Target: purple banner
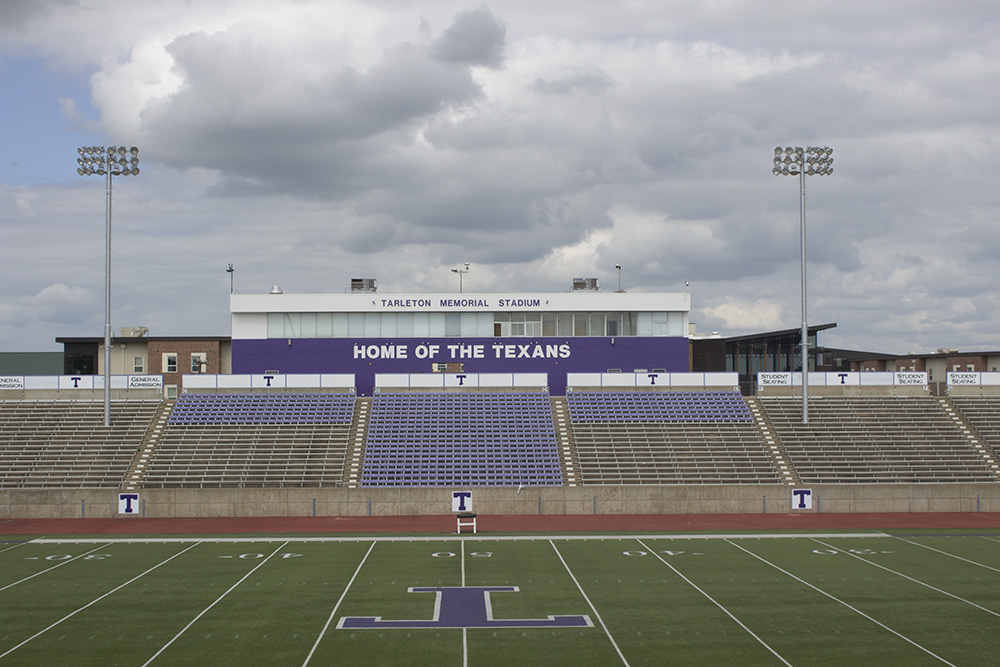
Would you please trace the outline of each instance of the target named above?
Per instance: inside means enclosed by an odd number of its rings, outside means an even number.
[[[284,374],[313,373],[354,373],[359,396],[371,395],[376,373],[431,373],[439,370],[438,364],[452,364],[456,373],[548,373],[550,395],[565,395],[567,372],[645,371],[686,372],[690,369],[688,339],[679,337],[582,337],[578,338],[486,338],[382,339],[327,338],[234,340],[232,352],[233,374],[261,374],[272,371]]]

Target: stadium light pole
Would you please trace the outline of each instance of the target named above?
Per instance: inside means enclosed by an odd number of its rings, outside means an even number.
[[[806,266],[806,222],[805,175],[828,175],[833,173],[832,149],[828,147],[775,147],[772,174],[777,175],[793,175],[799,177],[800,199],[800,241],[801,263],[801,357],[802,379],[802,424],[808,424],[808,344]]]
[[[106,221],[105,296],[104,365],[104,426],[110,427],[110,375],[111,329],[111,241],[112,199],[112,176],[137,175],[139,171],[138,164],[138,149],[134,146],[128,149],[123,146],[111,146],[106,149],[102,146],[87,146],[78,148],[78,174],[82,176],[97,175],[106,176]]]
[[[463,279],[465,274],[469,273],[470,263],[464,263],[464,270],[458,268],[454,268],[450,271],[459,275],[460,281],[460,293],[464,293]]]

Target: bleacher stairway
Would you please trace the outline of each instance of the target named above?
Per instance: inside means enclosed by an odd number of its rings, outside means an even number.
[[[176,398],[163,401],[154,415],[124,479],[123,486],[124,490],[134,490],[141,487],[146,467],[154,454],[160,438],[165,430],[172,409],[176,402]]]
[[[575,441],[573,434],[568,404],[565,397],[550,397],[557,443],[561,455],[563,474],[563,483],[567,486],[576,486],[579,481],[578,475],[579,465],[577,459]]]

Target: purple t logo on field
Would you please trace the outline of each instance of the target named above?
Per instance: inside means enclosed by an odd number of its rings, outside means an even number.
[[[338,629],[364,629],[387,628],[397,629],[488,628],[571,627],[594,627],[592,622],[587,615],[549,616],[545,619],[494,619],[490,597],[490,592],[520,592],[517,586],[484,586],[480,587],[410,587],[407,592],[420,593],[436,593],[433,618],[428,620],[384,620],[380,617],[342,617],[337,624]]]

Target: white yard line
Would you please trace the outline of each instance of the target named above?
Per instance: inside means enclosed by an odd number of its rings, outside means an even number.
[[[462,630],[463,657],[463,667],[468,667],[468,629],[463,627]],[[461,587],[465,588],[466,584],[465,542],[464,539],[461,543]]]
[[[143,667],[145,667],[151,663],[179,638],[203,616],[257,570],[289,543],[285,542],[269,555],[260,563],[249,571],[238,581],[201,612],[152,656],[144,663]]]
[[[1000,614],[966,599],[943,590],[914,578],[902,573],[879,564],[871,560],[863,558],[859,555],[838,548],[818,540],[812,540],[828,548],[852,557],[868,564],[917,584],[986,612],[1000,618]]]
[[[303,663],[303,667],[308,665],[319,644],[323,638],[334,618],[340,605],[344,599],[373,549],[378,540],[371,540],[371,545],[359,564],[334,607],[309,653]]]
[[[725,540],[735,547],[777,570],[826,597],[842,605],[927,654],[945,664],[956,667],[953,663],[948,661],[872,617],[846,602],[821,589],[773,563],[739,545]]]
[[[110,543],[105,543],[91,550],[72,558],[62,561],[55,565],[23,578],[17,581],[2,587],[0,587],[0,592],[5,590],[55,569],[71,562],[73,562],[90,554],[106,546],[110,546]]]
[[[174,554],[158,564],[148,569],[142,573],[97,598],[86,605],[74,611],[32,636],[0,655],[1,659],[22,646],[77,614],[116,592],[170,561],[180,555],[195,547],[199,543],[195,543],[179,552]]]
[[[561,554],[553,541],[549,540],[550,543],[564,567],[590,608],[595,617],[600,624],[622,662],[627,667],[629,667],[629,664],[610,632],[602,618],[578,581]]]
[[[1000,568],[996,568],[988,565],[967,559],[926,545],[899,537],[895,538],[899,540],[943,555],[980,567],[996,572],[1000,572]]]
[[[724,613],[728,616],[761,645],[777,658],[785,665],[792,667],[790,663],[774,649],[742,622],[737,617],[700,587],[669,563],[653,549],[649,547],[640,540],[637,540],[640,545],[674,572],[678,576],[716,606]]]

